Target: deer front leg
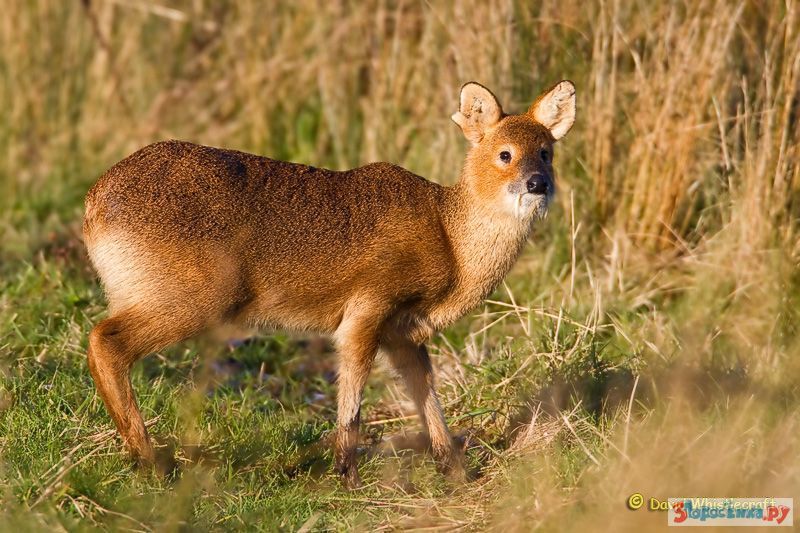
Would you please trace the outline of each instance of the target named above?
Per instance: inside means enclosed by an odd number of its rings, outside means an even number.
[[[415,404],[423,425],[430,439],[432,452],[439,470],[455,481],[462,481],[466,478],[463,460],[463,452],[455,443],[448,429],[444,414],[435,390],[433,370],[428,351],[424,345],[419,345],[407,340],[394,340],[383,345],[393,366],[404,382],[408,393]]]
[[[368,318],[350,317],[345,319],[336,332],[336,339],[340,363],[338,381],[338,418],[335,448],[335,469],[341,476],[346,487],[352,489],[360,487],[361,483],[357,468],[357,459],[356,455],[359,435],[360,408],[365,384],[373,364],[378,345],[376,328],[373,320]]]

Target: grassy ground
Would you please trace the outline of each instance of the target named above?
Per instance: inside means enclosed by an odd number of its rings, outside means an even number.
[[[797,235],[800,200],[800,4],[788,2],[578,2],[344,3],[299,2],[270,8],[258,2],[40,2],[14,4],[0,23],[0,192],[0,524],[4,530],[159,529],[363,530],[409,528],[528,530],[651,530],[666,526],[664,513],[626,509],[626,499],[635,492],[661,499],[677,496],[794,496],[800,502],[800,246]],[[83,194],[103,170],[131,151],[153,140],[176,137],[334,168],[387,159],[445,184],[456,180],[466,145],[447,118],[455,109],[458,86],[473,78],[494,89],[508,110],[523,110],[542,88],[564,77],[575,80],[579,93],[579,122],[555,153],[561,194],[504,286],[476,311],[430,343],[449,423],[464,440],[473,480],[456,488],[441,479],[420,447],[413,410],[388,371],[376,371],[366,392],[362,470],[366,489],[346,493],[332,474],[328,443],[335,416],[335,358],[324,339],[271,334],[235,344],[208,337],[151,356],[135,368],[134,387],[164,456],[166,477],[137,472],[123,454],[85,365],[86,334],[105,313],[103,295],[86,261],[79,233]]]

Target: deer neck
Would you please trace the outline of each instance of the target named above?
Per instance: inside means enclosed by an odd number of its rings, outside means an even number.
[[[519,256],[531,230],[531,220],[518,218],[510,213],[494,208],[475,194],[468,181],[462,177],[458,184],[449,189],[449,201],[445,226],[451,243],[457,269],[457,294],[465,307],[472,307],[491,294],[507,274]]]

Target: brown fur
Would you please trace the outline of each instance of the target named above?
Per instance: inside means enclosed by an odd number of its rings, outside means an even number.
[[[312,330],[333,335],[340,355],[339,420],[336,455],[337,468],[351,486],[358,485],[355,457],[362,390],[377,350],[384,350],[405,381],[431,438],[433,453],[444,467],[461,470],[434,388],[432,366],[423,343],[436,331],[448,326],[492,292],[514,263],[537,215],[545,208],[548,198],[522,194],[530,173],[544,172],[552,182],[552,168],[539,157],[542,150],[552,153],[553,135],[530,115],[505,116],[493,96],[475,83],[462,89],[462,119],[471,121],[465,133],[474,140],[459,184],[445,188],[389,163],[374,163],[342,173],[178,141],[161,142],[143,148],[109,169],[87,194],[84,232],[87,248],[107,292],[110,314],[90,334],[89,367],[102,397],[132,455],[150,462],[154,455],[129,382],[129,369],[141,356],[210,329],[227,324]],[[496,162],[498,149],[512,150],[516,156],[511,165]],[[463,103],[476,94],[473,108]]]

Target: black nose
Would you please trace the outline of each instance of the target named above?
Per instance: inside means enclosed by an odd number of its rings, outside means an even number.
[[[547,194],[549,190],[549,184],[547,179],[544,175],[537,174],[528,179],[526,184],[528,192],[534,194]]]

